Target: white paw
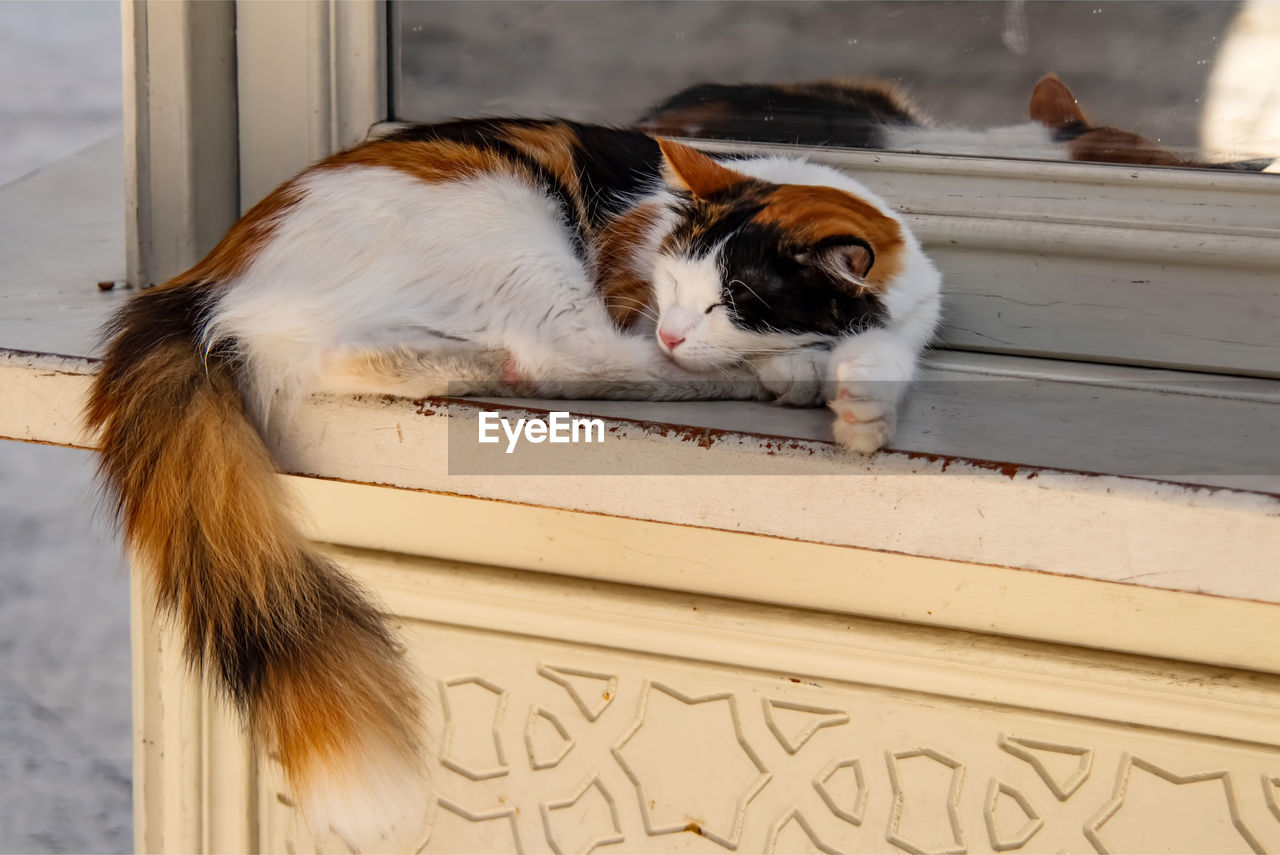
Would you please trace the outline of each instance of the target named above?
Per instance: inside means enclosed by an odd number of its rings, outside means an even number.
[[[853,452],[867,454],[874,452],[886,444],[893,432],[894,418],[892,410],[887,408],[884,402],[873,399],[837,398],[827,404],[836,414],[833,429],[834,438],[845,449]]]
[[[834,438],[845,449],[858,453],[869,454],[883,447],[892,436],[896,420],[896,406],[905,384],[900,371],[893,370],[894,366],[886,366],[876,353],[846,348],[836,354],[842,359],[834,364],[834,385],[828,405],[836,414],[833,429]]]
[[[769,399],[778,404],[800,407],[820,405],[824,397],[824,379],[830,354],[825,351],[799,350],[756,360],[753,364],[759,383]]]

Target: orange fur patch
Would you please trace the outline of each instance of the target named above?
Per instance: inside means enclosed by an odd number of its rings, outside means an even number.
[[[713,101],[703,104],[666,110],[647,120],[637,123],[635,127],[653,135],[682,136],[697,136],[700,132],[722,133],[727,129],[732,129],[736,116],[731,110],[729,104],[723,101]]]
[[[661,206],[652,203],[638,206],[610,222],[597,237],[598,258],[596,287],[614,323],[621,329],[628,328],[641,318],[649,307],[652,296],[652,285],[646,272],[637,268],[636,261],[637,252],[644,247],[661,220]]]
[[[518,166],[495,152],[448,140],[414,141],[376,140],[336,154],[316,165],[313,169],[335,169],[350,166],[384,167],[398,170],[426,182],[461,180],[489,172],[518,172]]]
[[[901,268],[904,243],[901,228],[897,222],[885,216],[873,206],[846,192],[829,187],[796,185],[781,185],[767,197],[767,205],[753,217],[755,222],[774,225],[808,245],[815,244],[827,238],[844,235],[852,235],[868,242],[875,253],[875,262],[866,279],[867,284],[875,288],[884,288]]]
[[[1135,133],[1105,127],[1092,129],[1069,142],[1068,149],[1071,160],[1085,162],[1103,162],[1134,165],[1188,166],[1196,165],[1165,149],[1158,144]]]
[[[665,159],[669,180],[673,185],[687,190],[698,198],[707,199],[751,179],[747,176],[727,168],[708,156],[692,148],[668,139],[659,138],[658,142]]]
[[[586,210],[579,178],[575,163],[575,149],[577,140],[569,126],[555,125],[543,127],[524,127],[516,125],[505,130],[503,138],[523,154],[538,163],[556,178],[566,188],[573,199],[581,220],[586,221]]]
[[[1032,120],[1052,129],[1059,129],[1075,123],[1089,124],[1086,116],[1071,92],[1054,73],[1050,72],[1040,79],[1034,88],[1029,105],[1029,115]]]

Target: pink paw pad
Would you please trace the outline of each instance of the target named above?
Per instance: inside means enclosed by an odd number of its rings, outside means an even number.
[[[509,358],[503,362],[502,372],[504,382],[514,385],[520,383],[524,379],[514,358]]]

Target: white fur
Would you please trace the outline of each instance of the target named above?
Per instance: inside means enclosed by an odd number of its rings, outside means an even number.
[[[448,382],[468,375],[461,370],[468,351],[479,365],[491,364],[499,353],[509,361],[511,373],[547,389],[603,377],[615,382],[677,380],[691,377],[663,356],[655,339],[621,335],[613,326],[586,270],[576,256],[554,203],[512,176],[490,175],[462,182],[426,184],[385,167],[314,172],[300,183],[305,195],[245,272],[226,289],[213,312],[205,346],[228,340],[237,341],[252,378],[249,398],[259,421],[287,412],[305,393],[387,391],[416,396],[466,392]],[[389,350],[443,356],[439,369],[400,383],[358,372],[362,354]]]
[[[639,335],[616,331],[551,199],[512,176],[490,175],[461,182],[423,183],[390,168],[360,167],[315,172],[300,180],[301,200],[278,225],[272,237],[240,277],[227,285],[213,311],[205,345],[234,340],[249,371],[251,409],[264,427],[272,413],[285,415],[309,392],[386,392],[417,397],[508,390],[513,379],[543,395],[694,398],[772,396],[788,403],[813,403],[822,378],[837,414],[836,436],[853,450],[870,450],[866,438],[847,439],[850,408],[841,402],[874,396],[891,413],[938,320],[940,278],[907,228],[880,198],[845,173],[800,160],[776,157],[734,161],[732,168],[777,183],[827,185],[858,195],[901,223],[907,245],[901,271],[884,293],[889,327],[839,343],[829,360],[798,352],[824,341],[821,336],[750,332],[730,323],[715,256],[693,260],[659,254],[656,244],[672,220],[666,217],[649,241],[658,317]],[[659,342],[657,329],[677,332],[686,339],[673,350]],[[889,370],[891,382],[876,385],[881,370]],[[666,202],[665,191],[655,189],[651,201]],[[868,360],[867,349],[892,355]]]
[[[294,793],[300,810],[313,831],[321,832],[330,828],[357,852],[378,842],[411,841],[421,833],[420,825],[429,800],[427,774],[421,763],[388,745],[357,744],[346,747],[342,755],[330,758],[322,772],[296,784]]]

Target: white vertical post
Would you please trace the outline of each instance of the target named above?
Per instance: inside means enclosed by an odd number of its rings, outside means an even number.
[[[386,7],[381,0],[239,0],[237,7],[241,210],[245,210],[309,163],[363,139],[372,125],[387,118]]]
[[[135,0],[123,0],[125,84],[128,275],[131,282],[142,287],[163,281],[194,264],[214,245],[238,215],[238,137],[236,103],[235,6],[232,0],[179,0],[150,4]]]

